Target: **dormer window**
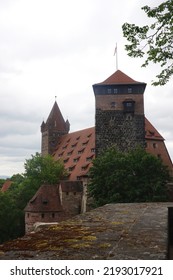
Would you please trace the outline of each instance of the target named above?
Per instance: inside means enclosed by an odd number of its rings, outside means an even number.
[[[74,162],[78,162],[80,158],[81,157],[76,157],[78,158],[74,158],[73,161]]]
[[[89,140],[88,140],[84,142],[83,141],[82,146],[86,146],[88,144]]]
[[[82,154],[83,153],[85,149],[84,148],[80,150],[79,149],[78,154]]]
[[[77,143],[75,143],[70,146],[73,148],[77,146]]]
[[[75,165],[69,167],[69,171],[73,171],[75,167]]]
[[[68,156],[72,155],[73,151],[73,150],[69,151],[67,154]]]

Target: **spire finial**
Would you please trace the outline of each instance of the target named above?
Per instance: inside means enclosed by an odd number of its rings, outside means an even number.
[[[56,103],[57,96],[55,96],[55,101]]]

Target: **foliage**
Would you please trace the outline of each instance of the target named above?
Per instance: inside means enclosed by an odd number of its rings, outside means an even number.
[[[134,24],[124,23],[122,27],[124,36],[129,42],[129,44],[125,46],[129,56],[136,57],[143,57],[146,53],[146,60],[142,66],[147,66],[151,62],[155,63],[160,64],[161,68],[164,67],[161,71],[156,77],[159,79],[151,84],[156,85],[163,85],[167,83],[173,74],[173,0],[167,0],[162,3],[158,6],[153,8],[146,6],[142,7],[142,9],[152,21],[152,25],[146,25],[141,27]]]
[[[89,193],[94,199],[96,206],[105,205],[103,204],[116,202],[121,203],[142,202],[167,201],[167,192],[165,186],[166,183],[169,178],[169,173],[166,167],[162,164],[161,160],[152,155],[147,153],[145,150],[140,148],[126,153],[121,152],[112,147],[94,160],[93,165],[90,170],[91,181],[89,185]]]
[[[15,238],[22,235],[24,232],[24,213],[17,207],[16,206],[16,201],[13,197],[11,192],[8,191],[4,193],[0,192],[0,243],[1,243],[7,240]]]
[[[22,174],[16,174],[11,177],[12,184],[9,189],[4,193],[0,193],[0,243],[5,241],[11,239],[24,235],[24,209],[29,201],[33,196],[41,185],[45,183],[50,184],[57,184],[66,174],[63,163],[60,161],[56,161],[49,155],[43,157],[37,152],[36,155],[32,155],[31,159],[27,159],[25,163],[25,173],[21,175]]]
[[[0,179],[0,189],[1,189],[5,181],[5,179]]]
[[[25,165],[25,172],[24,176],[37,182],[40,184],[46,183],[51,184],[57,184],[66,174],[63,163],[59,160],[55,161],[51,155],[42,156],[38,153],[34,156],[32,154],[32,158],[27,160],[26,161],[24,167]]]

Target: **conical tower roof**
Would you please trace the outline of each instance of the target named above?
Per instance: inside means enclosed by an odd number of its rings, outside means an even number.
[[[57,125],[55,126],[60,130],[66,130],[66,122],[65,122],[60,110],[56,101],[55,102],[50,113],[46,122],[46,125],[53,123]]]

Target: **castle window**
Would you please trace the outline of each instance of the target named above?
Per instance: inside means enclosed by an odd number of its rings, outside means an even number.
[[[153,148],[157,148],[157,144],[155,143],[153,143]]]
[[[27,215],[28,219],[30,215],[29,214],[28,212]]]
[[[67,197],[69,194],[69,192],[66,192]]]
[[[49,202],[45,199],[41,202],[45,205],[49,204],[47,203]]]
[[[43,212],[41,215],[42,220],[45,216],[45,214]]]
[[[95,148],[91,148],[91,152],[94,153],[95,153]]]
[[[116,88],[114,88],[114,94],[117,94],[118,93],[118,89]]]
[[[125,100],[124,102],[123,100],[124,112],[127,113],[134,113],[135,105],[135,101],[131,100]]]
[[[111,94],[112,93],[112,89],[110,88],[107,90],[108,94]]]
[[[128,114],[130,113],[126,114],[126,121],[131,121],[133,119],[132,114]]]
[[[132,93],[132,88],[128,88],[128,93]]]
[[[52,218],[55,218],[55,213],[52,213]]]
[[[72,193],[75,195],[76,195],[76,192]]]
[[[116,104],[116,102],[111,102],[111,108],[115,108]]]

